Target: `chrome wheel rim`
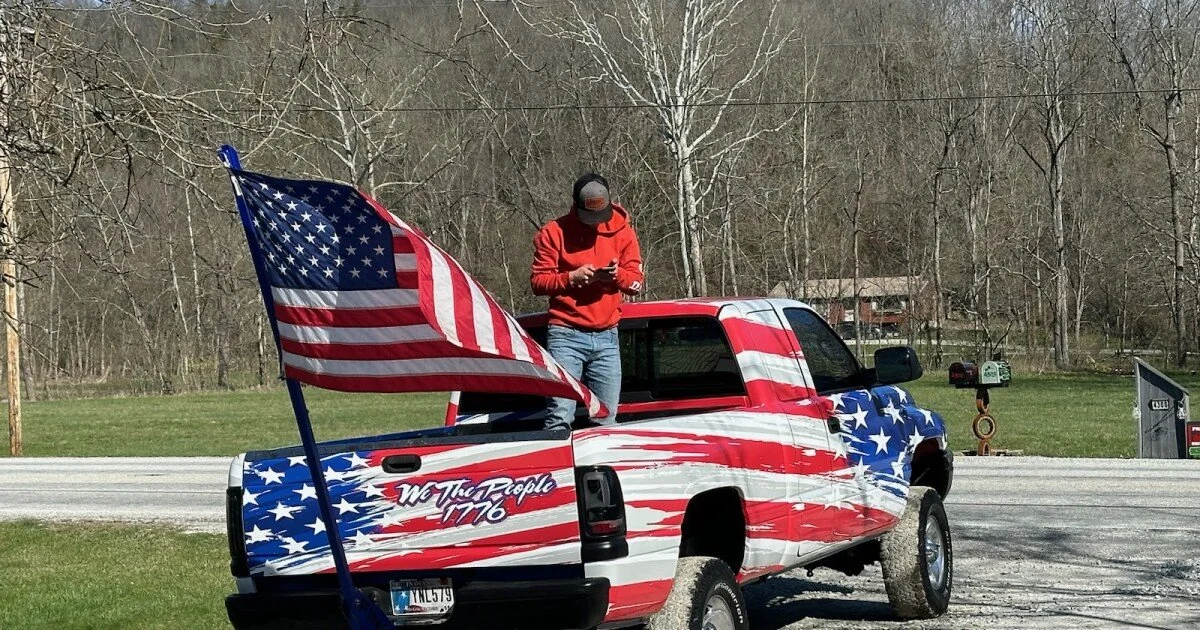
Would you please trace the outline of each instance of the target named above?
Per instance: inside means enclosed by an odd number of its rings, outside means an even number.
[[[705,605],[705,610],[702,624],[701,626],[702,630],[735,630],[732,611],[727,601],[719,595],[715,594],[708,599]]]
[[[923,540],[924,555],[931,587],[935,590],[941,590],[944,583],[946,571],[946,559],[944,550],[942,530],[937,520],[931,518],[926,524],[924,542]]]

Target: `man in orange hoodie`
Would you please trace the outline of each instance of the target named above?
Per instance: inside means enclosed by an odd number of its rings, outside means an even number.
[[[617,327],[623,295],[636,295],[642,291],[643,277],[639,245],[627,211],[618,204],[612,203],[607,181],[598,174],[587,174],[574,184],[572,207],[567,214],[545,225],[534,238],[535,252],[531,275],[531,284],[534,294],[550,296],[547,350],[563,367],[587,386],[607,408],[609,415],[592,420],[600,424],[614,424],[622,379]],[[575,415],[576,402],[570,399],[552,398],[545,424],[546,429],[570,429]]]

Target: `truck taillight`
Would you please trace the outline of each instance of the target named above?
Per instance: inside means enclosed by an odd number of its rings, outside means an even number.
[[[614,470],[608,467],[584,467],[576,470],[582,531],[586,540],[607,539],[624,537],[626,531],[624,503],[619,480]]]
[[[231,560],[230,565],[231,574],[235,577],[249,577],[248,560],[245,545],[245,538],[242,514],[242,503],[243,489],[239,487],[231,487],[227,489],[226,513],[228,546]]]

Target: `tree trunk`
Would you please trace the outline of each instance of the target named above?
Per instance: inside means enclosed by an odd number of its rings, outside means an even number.
[[[1164,105],[1165,109],[1166,128],[1163,146],[1167,162],[1172,226],[1174,239],[1173,258],[1173,313],[1176,343],[1175,354],[1176,365],[1183,368],[1186,364],[1187,352],[1185,288],[1187,228],[1180,197],[1180,169],[1176,150],[1177,140],[1176,122],[1180,111],[1181,92],[1175,91],[1166,97]]]

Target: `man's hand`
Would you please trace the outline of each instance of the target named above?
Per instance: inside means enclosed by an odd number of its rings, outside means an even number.
[[[569,282],[571,286],[584,286],[591,283],[595,279],[596,271],[595,265],[587,264],[576,269],[569,273]]]
[[[616,275],[618,267],[618,258],[613,258],[608,266],[600,268],[595,270],[594,281],[597,281],[605,283],[611,283],[616,281]]]

